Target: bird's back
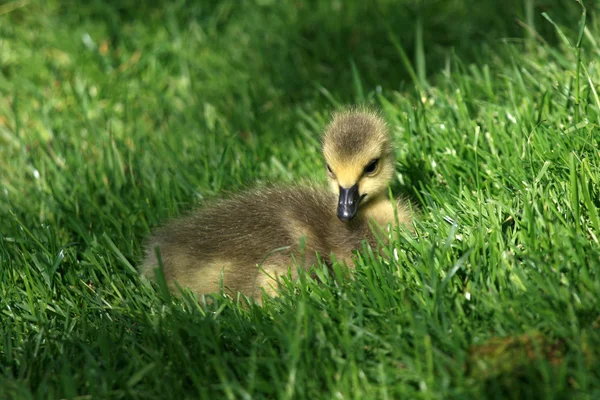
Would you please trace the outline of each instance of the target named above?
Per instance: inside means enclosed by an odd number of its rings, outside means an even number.
[[[353,235],[347,224],[340,223],[334,215],[336,197],[327,191],[309,186],[299,186],[287,187],[278,186],[254,189],[214,203],[187,216],[176,219],[156,231],[147,244],[146,268],[155,268],[158,264],[155,254],[155,248],[159,246],[166,271],[173,254],[185,253],[188,259],[198,260],[198,267],[202,268],[201,261],[215,259],[226,259],[235,264],[258,264],[274,252],[302,251],[308,254],[317,252],[326,257],[339,246],[339,240],[330,240],[337,235],[344,237],[344,241],[353,239],[359,242],[362,231]]]

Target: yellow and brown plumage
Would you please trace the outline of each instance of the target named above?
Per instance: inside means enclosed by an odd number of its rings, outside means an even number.
[[[331,190],[308,185],[263,187],[240,193],[228,199],[216,202],[188,216],[173,220],[155,232],[149,239],[146,246],[146,257],[141,269],[142,274],[152,277],[158,264],[155,248],[159,247],[166,281],[173,289],[175,281],[198,294],[218,293],[221,280],[227,292],[234,294],[238,292],[260,300],[262,287],[268,294],[276,294],[277,283],[273,278],[296,270],[295,263],[306,269],[317,262],[317,254],[326,261],[335,253],[336,259],[350,263],[353,251],[359,249],[364,239],[376,247],[376,241],[370,227],[372,221],[383,227],[395,223],[395,210],[400,223],[410,227],[411,219],[408,204],[400,200],[392,203],[387,195],[387,186],[394,172],[393,147],[384,121],[373,112],[362,110],[347,110],[334,115],[323,137],[323,148]]]

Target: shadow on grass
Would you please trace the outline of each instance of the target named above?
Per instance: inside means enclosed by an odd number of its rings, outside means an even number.
[[[506,2],[453,0],[400,1],[382,0],[375,2],[304,1],[278,2],[268,0],[239,2],[233,0],[162,3],[148,1],[138,2],[130,0],[123,2],[91,2],[74,10],[64,5],[65,20],[76,24],[87,18],[106,23],[112,42],[131,41],[126,30],[128,25],[138,23],[165,26],[173,36],[197,27],[226,54],[231,51],[230,61],[253,76],[262,76],[280,91],[281,101],[294,102],[313,96],[315,84],[325,86],[344,102],[355,101],[357,96],[350,64],[354,61],[364,87],[370,89],[379,85],[393,89],[399,88],[410,76],[394,41],[398,42],[413,65],[417,64],[418,50],[424,51],[423,73],[436,73],[445,66],[450,55],[454,52],[464,63],[477,62],[482,44],[509,38],[524,38],[527,34],[523,24],[533,24],[539,35],[552,42],[556,40],[555,30],[540,14],[545,11],[560,23],[575,24],[580,15],[580,8],[575,2],[510,0]],[[587,12],[592,13],[595,7],[589,3]]]

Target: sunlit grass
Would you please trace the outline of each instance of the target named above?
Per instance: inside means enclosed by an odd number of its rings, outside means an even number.
[[[368,9],[356,2],[245,2],[223,1],[155,6],[144,4],[62,6],[54,2],[13,3],[0,11],[0,391],[12,398],[411,398],[592,398],[600,396],[600,360],[599,139],[600,129],[598,16],[588,8],[584,30],[579,3],[510,2],[500,9],[492,0],[473,8],[460,1],[395,3],[383,1]],[[285,282],[281,297],[267,300],[262,308],[221,297],[205,308],[189,296],[179,300],[140,279],[135,269],[142,254],[141,243],[152,227],[208,200],[263,182],[324,181],[324,166],[319,153],[319,135],[332,109],[356,101],[379,106],[390,124],[398,153],[397,178],[392,187],[415,200],[421,210],[415,233],[397,232],[384,260],[366,247],[359,255],[353,280],[317,267],[320,283],[303,274],[298,282]]]

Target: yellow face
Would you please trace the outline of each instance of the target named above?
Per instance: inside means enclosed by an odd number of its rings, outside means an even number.
[[[348,109],[338,113],[334,113],[332,119],[325,132],[323,139],[323,151],[328,171],[329,180],[331,188],[338,196],[338,204],[337,215],[340,220],[347,221],[353,218],[359,212],[359,207],[375,198],[385,195],[387,186],[393,175],[394,169],[394,158],[389,134],[384,120],[375,113],[364,109]]]
[[[349,156],[341,157],[325,145],[324,152],[329,182],[331,189],[339,198],[338,217],[345,221],[354,217],[362,205],[377,197],[387,195],[387,186],[392,178],[394,170],[393,154],[385,153],[386,148],[378,148],[364,149],[356,154]],[[344,201],[349,209],[346,213],[341,209]]]

